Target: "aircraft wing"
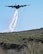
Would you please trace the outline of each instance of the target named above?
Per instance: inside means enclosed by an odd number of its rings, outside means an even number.
[[[31,5],[21,5],[21,7],[29,6]]]
[[[23,7],[27,5],[22,5],[19,7]]]
[[[5,7],[9,7],[13,8],[15,6],[7,6]]]

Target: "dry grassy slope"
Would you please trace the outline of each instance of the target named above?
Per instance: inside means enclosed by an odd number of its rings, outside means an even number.
[[[0,33],[0,52],[1,54],[5,53],[6,54],[7,53],[7,54],[43,54],[43,28],[40,29],[29,30],[29,31],[13,32],[11,33],[10,31],[9,33]],[[16,49],[15,49],[15,45],[19,47],[16,47]],[[3,50],[3,46],[5,48],[5,50]],[[12,49],[12,46],[13,46],[13,49]],[[18,50],[18,48],[21,50]],[[3,42],[3,43],[2,43]],[[13,45],[12,44],[13,44]],[[19,46],[18,45],[19,45]],[[6,47],[5,47],[6,46]],[[7,49],[6,48],[7,48]],[[9,49],[8,48],[9,48]],[[2,51],[2,52],[1,52]]]
[[[21,43],[22,45],[22,39],[25,38],[30,38],[28,37],[40,39],[43,38],[43,28],[39,29],[36,29],[27,31],[15,32],[9,33],[11,32],[7,33],[0,33],[0,42],[11,43],[19,43],[17,44]]]

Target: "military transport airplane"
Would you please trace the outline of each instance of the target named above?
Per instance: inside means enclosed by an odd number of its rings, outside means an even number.
[[[12,5],[10,6],[5,6],[8,7],[19,9],[20,7],[31,6],[29,5],[13,5],[15,6]]]

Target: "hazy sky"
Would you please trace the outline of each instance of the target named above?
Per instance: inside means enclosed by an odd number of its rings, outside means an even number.
[[[7,30],[8,31],[9,30],[9,26],[12,20],[13,16],[14,13],[16,9],[5,7],[7,5],[14,5],[17,4],[15,5],[21,4],[19,5],[26,4],[28,5],[29,4],[31,5],[23,8],[20,8],[18,11],[18,19],[17,24],[14,30],[15,31],[27,30],[40,28],[43,27],[43,0],[1,0],[0,3],[0,31],[6,31]]]

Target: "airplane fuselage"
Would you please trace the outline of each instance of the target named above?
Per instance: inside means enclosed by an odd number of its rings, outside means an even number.
[[[19,5],[14,7],[17,9],[21,8],[20,7]]]

